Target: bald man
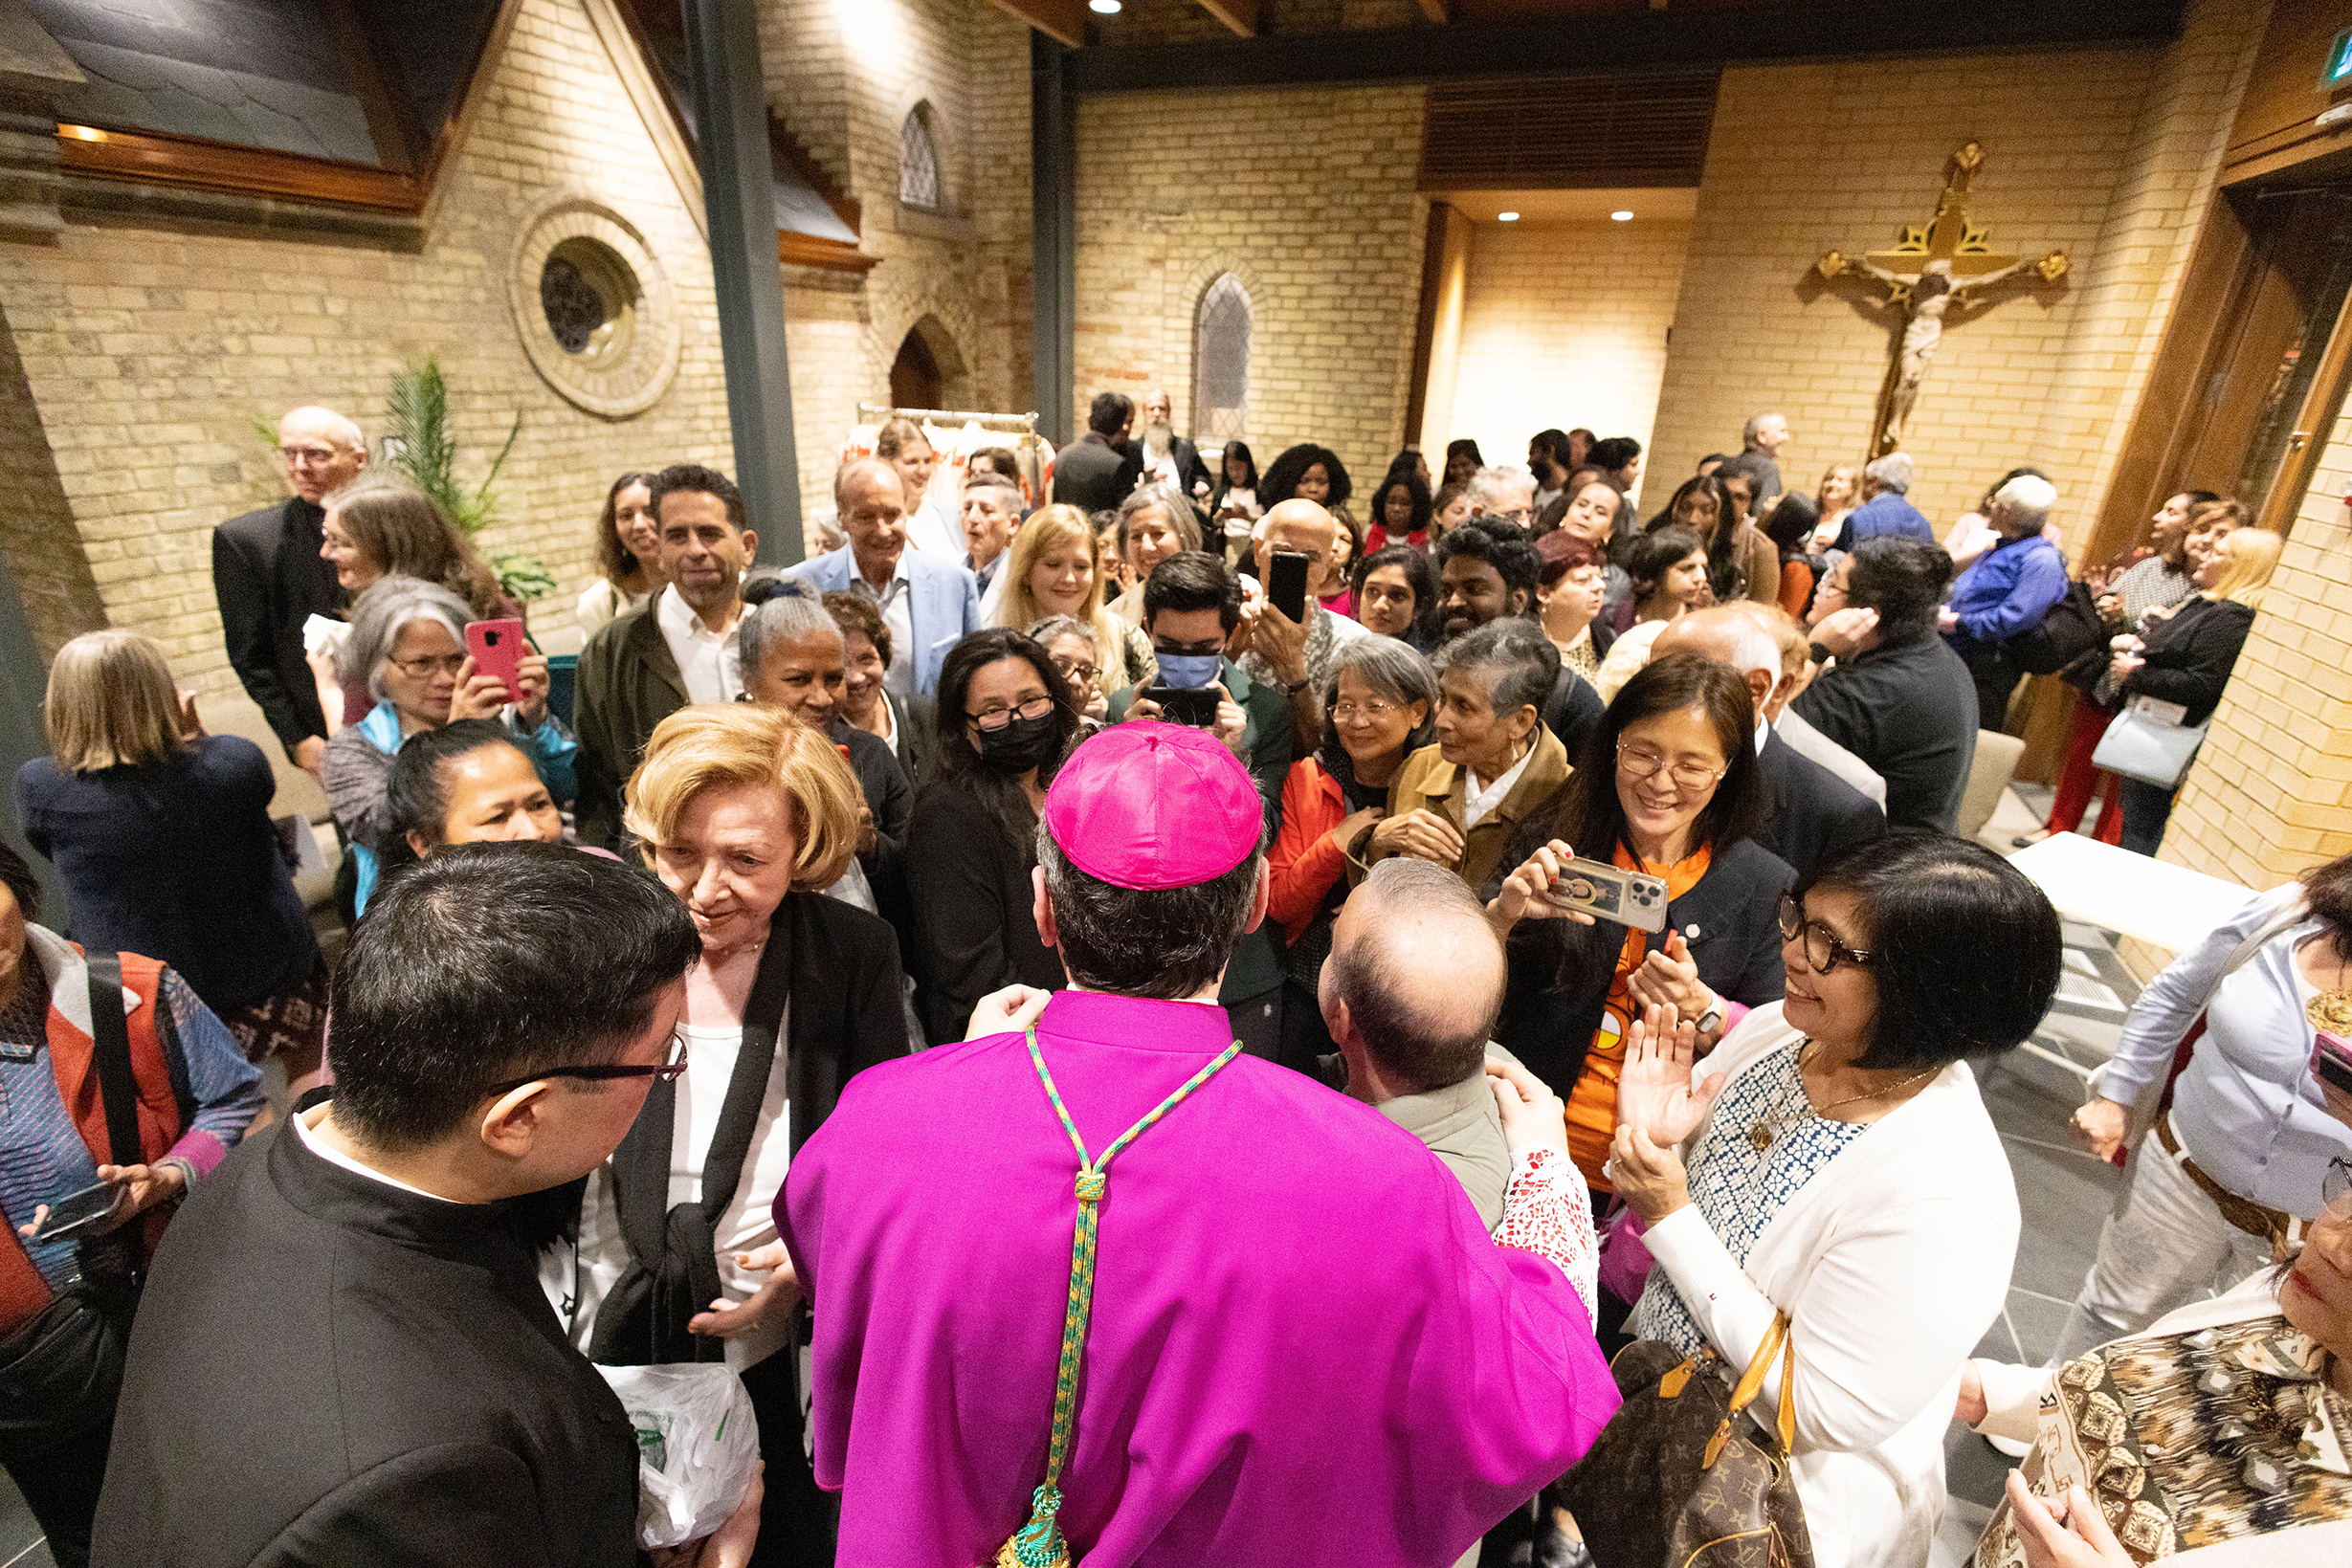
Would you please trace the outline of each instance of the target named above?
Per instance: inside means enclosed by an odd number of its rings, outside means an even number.
[[[873,602],[891,636],[891,657],[883,683],[890,693],[935,695],[944,655],[963,636],[983,627],[977,580],[970,570],[944,554],[907,549],[907,499],[896,470],[887,462],[872,458],[851,460],[836,473],[836,513],[849,542],[840,548],[789,568],[785,576],[813,585],[819,592],[850,591]]]
[[[1444,867],[1409,856],[1381,860],[1351,894],[1333,923],[1331,951],[1321,970],[1319,998],[1326,1027],[1340,1049],[1339,1066],[1326,1057],[1326,1077],[1418,1137],[1457,1177],[1490,1232],[1500,1223],[1511,1160],[1496,1099],[1487,1083],[1487,1058],[1511,1059],[1487,1042],[1504,992],[1505,967],[1501,946],[1470,887]]]
[[[1293,621],[1268,603],[1262,593],[1252,596],[1244,610],[1246,653],[1237,661],[1253,681],[1283,691],[1292,711],[1295,757],[1311,756],[1321,741],[1322,690],[1333,651],[1350,641],[1372,634],[1351,618],[1332,614],[1309,591],[1303,621]],[[1254,559],[1259,585],[1268,582],[1276,551],[1307,555],[1307,577],[1311,586],[1337,549],[1339,524],[1327,510],[1313,500],[1295,498],[1270,508],[1254,529]]]
[[[1794,681],[1784,674],[1778,644],[1757,620],[1738,606],[1724,606],[1693,612],[1671,624],[1653,643],[1652,658],[1675,652],[1695,653],[1734,670],[1747,681],[1756,712],[1755,741],[1760,767],[1769,790],[1769,807],[1756,841],[1807,876],[1828,856],[1886,830],[1885,815],[1870,800],[1824,767],[1798,753],[1776,734],[1767,717]]]
[[[287,412],[278,426],[277,456],[290,497],[216,525],[212,541],[213,584],[230,662],[292,762],[317,775],[329,731],[314,677],[305,660],[302,630],[309,617],[337,615],[344,600],[333,565],[321,555],[324,499],[358,475],[368,456],[361,431],[351,420],[329,409],[306,406]]]

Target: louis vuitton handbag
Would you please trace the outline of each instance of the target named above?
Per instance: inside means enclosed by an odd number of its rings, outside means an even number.
[[[1625,1401],[1584,1459],[1546,1494],[1572,1513],[1598,1568],[1812,1568],[1809,1535],[1787,1459],[1794,1429],[1788,1318],[1780,1314],[1735,1388],[1729,1387],[1715,1351],[1696,1359],[1658,1340],[1638,1340],[1618,1354],[1610,1367]],[[1777,1355],[1782,1358],[1783,1392],[1776,1430],[1767,1430],[1746,1414]]]

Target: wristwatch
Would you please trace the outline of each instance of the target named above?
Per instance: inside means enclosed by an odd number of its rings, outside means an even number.
[[[1714,996],[1705,1011],[1694,1021],[1695,1030],[1702,1035],[1720,1030],[1727,1016],[1727,1005],[1719,994]]]

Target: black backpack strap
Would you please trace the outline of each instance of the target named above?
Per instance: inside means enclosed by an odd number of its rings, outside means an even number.
[[[117,952],[91,950],[85,952],[93,1046],[93,1064],[100,1086],[113,1165],[123,1166],[145,1164],[136,1113],[138,1099],[123,1004],[122,968]],[[166,1005],[159,992],[156,1005]]]

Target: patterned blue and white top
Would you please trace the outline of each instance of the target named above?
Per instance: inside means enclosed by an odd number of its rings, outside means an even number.
[[[1720,1098],[1695,1149],[1688,1173],[1692,1203],[1736,1262],[1744,1266],[1762,1232],[1791,1198],[1867,1130],[1867,1124],[1844,1122],[1804,1113],[1808,1102],[1798,1073],[1802,1041],[1742,1071]],[[1707,1340],[1664,1269],[1654,1270],[1627,1326],[1636,1336],[1662,1340],[1696,1358],[1707,1348]],[[1776,1136],[1761,1153],[1748,1140],[1751,1126],[1771,1117]]]

